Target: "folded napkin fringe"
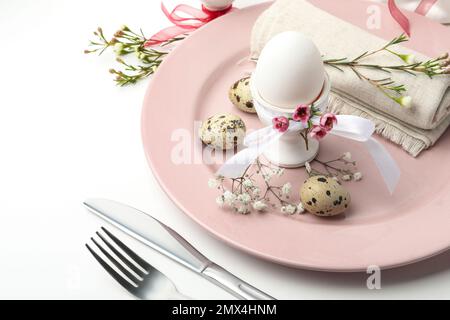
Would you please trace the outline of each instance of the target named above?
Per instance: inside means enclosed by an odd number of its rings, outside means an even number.
[[[337,114],[342,114],[359,116],[370,120],[375,123],[375,131],[376,133],[400,146],[412,156],[417,157],[421,152],[429,147],[423,140],[414,137],[406,133],[400,128],[387,122],[382,121],[366,112],[359,109],[348,104],[341,98],[335,95],[330,98],[328,111]]]

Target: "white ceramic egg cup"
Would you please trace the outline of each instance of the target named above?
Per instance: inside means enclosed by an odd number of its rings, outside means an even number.
[[[227,8],[231,5],[234,0],[201,0],[202,4],[208,9],[212,11],[216,11],[223,10]]]
[[[306,162],[312,161],[317,155],[319,151],[319,142],[315,139],[308,137],[308,148],[306,148],[306,144],[302,136],[300,135],[301,131],[287,131],[282,137],[271,144],[264,152],[264,156],[272,163],[280,167],[287,168],[295,168],[304,166]],[[270,104],[261,97],[253,82],[251,80],[251,92],[255,108],[259,118],[262,123],[267,126],[272,125],[273,118],[283,116],[291,119],[296,108],[290,109],[280,108]],[[331,83],[328,75],[326,73],[323,89],[318,99],[314,102],[314,106],[323,112],[327,109],[331,87]]]

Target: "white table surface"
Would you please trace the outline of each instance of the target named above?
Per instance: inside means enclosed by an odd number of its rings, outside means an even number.
[[[81,203],[86,197],[105,197],[131,204],[155,215],[178,231],[209,257],[242,278],[280,299],[353,298],[371,299],[412,298],[450,298],[450,252],[411,266],[382,273],[382,290],[367,290],[366,285],[367,274],[334,274],[290,269],[257,259],[229,247],[208,234],[175,207],[159,187],[147,165],[141,143],[140,128],[141,103],[149,79],[133,87],[116,87],[107,71],[114,64],[111,52],[100,57],[82,54],[93,31],[100,25],[110,35],[124,23],[136,29],[141,27],[149,34],[167,24],[156,0],[134,1],[100,0],[93,1],[31,0],[6,1],[0,0],[0,29],[2,33],[0,50],[0,298],[113,299],[132,299],[93,259],[83,245],[104,223],[84,210]],[[231,297],[204,280],[121,234],[130,246],[173,279],[182,292],[198,299],[223,299]],[[240,0],[238,6],[259,2]],[[168,7],[180,2],[167,0]],[[196,4],[196,1],[183,0],[184,3]]]

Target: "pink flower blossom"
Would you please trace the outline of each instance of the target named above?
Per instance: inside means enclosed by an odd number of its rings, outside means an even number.
[[[310,106],[306,105],[299,105],[296,109],[293,115],[293,120],[299,122],[306,124],[310,118],[311,114]]]
[[[328,131],[324,128],[320,126],[314,126],[310,133],[311,137],[317,140],[319,140],[323,138],[327,135]]]
[[[273,127],[274,129],[280,132],[284,132],[288,130],[289,126],[289,119],[283,116],[279,117],[276,117],[272,119]]]
[[[322,115],[320,119],[320,127],[321,127],[327,131],[331,131],[332,130],[334,125],[337,123],[337,119],[335,115],[331,113],[327,113],[323,115]]]

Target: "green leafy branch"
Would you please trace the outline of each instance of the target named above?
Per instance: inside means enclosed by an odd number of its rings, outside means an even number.
[[[343,72],[345,67],[350,68],[356,75],[360,79],[366,81],[379,90],[388,97],[397,103],[405,107],[411,107],[412,103],[412,97],[403,95],[407,90],[405,86],[401,84],[397,84],[390,75],[394,71],[404,72],[412,75],[425,74],[431,78],[438,75],[450,74],[450,61],[448,52],[436,58],[420,62],[416,62],[415,56],[411,54],[403,54],[393,51],[391,47],[409,40],[407,36],[403,34],[391,41],[379,49],[372,51],[367,51],[351,60],[347,58],[329,59],[325,59],[324,63]],[[405,64],[397,65],[381,65],[365,63],[361,60],[377,54],[384,51],[396,56],[402,60]],[[365,68],[379,70],[388,74],[388,77],[377,79],[373,79],[365,75],[361,70]]]
[[[163,49],[170,45],[185,38],[184,36],[175,37],[161,44],[159,49],[149,48],[144,45],[148,41],[141,29],[139,33],[132,31],[128,26],[122,26],[119,30],[115,32],[113,37],[109,41],[100,27],[93,33],[96,39],[89,42],[89,48],[84,51],[86,54],[97,53],[101,55],[108,49],[113,49],[117,57],[116,61],[122,66],[122,70],[110,69],[109,72],[115,75],[115,80],[117,84],[121,86],[133,84],[146,77],[154,73],[162,62],[164,58],[170,51]],[[125,62],[124,57],[134,53],[135,58],[137,59],[138,63]]]

